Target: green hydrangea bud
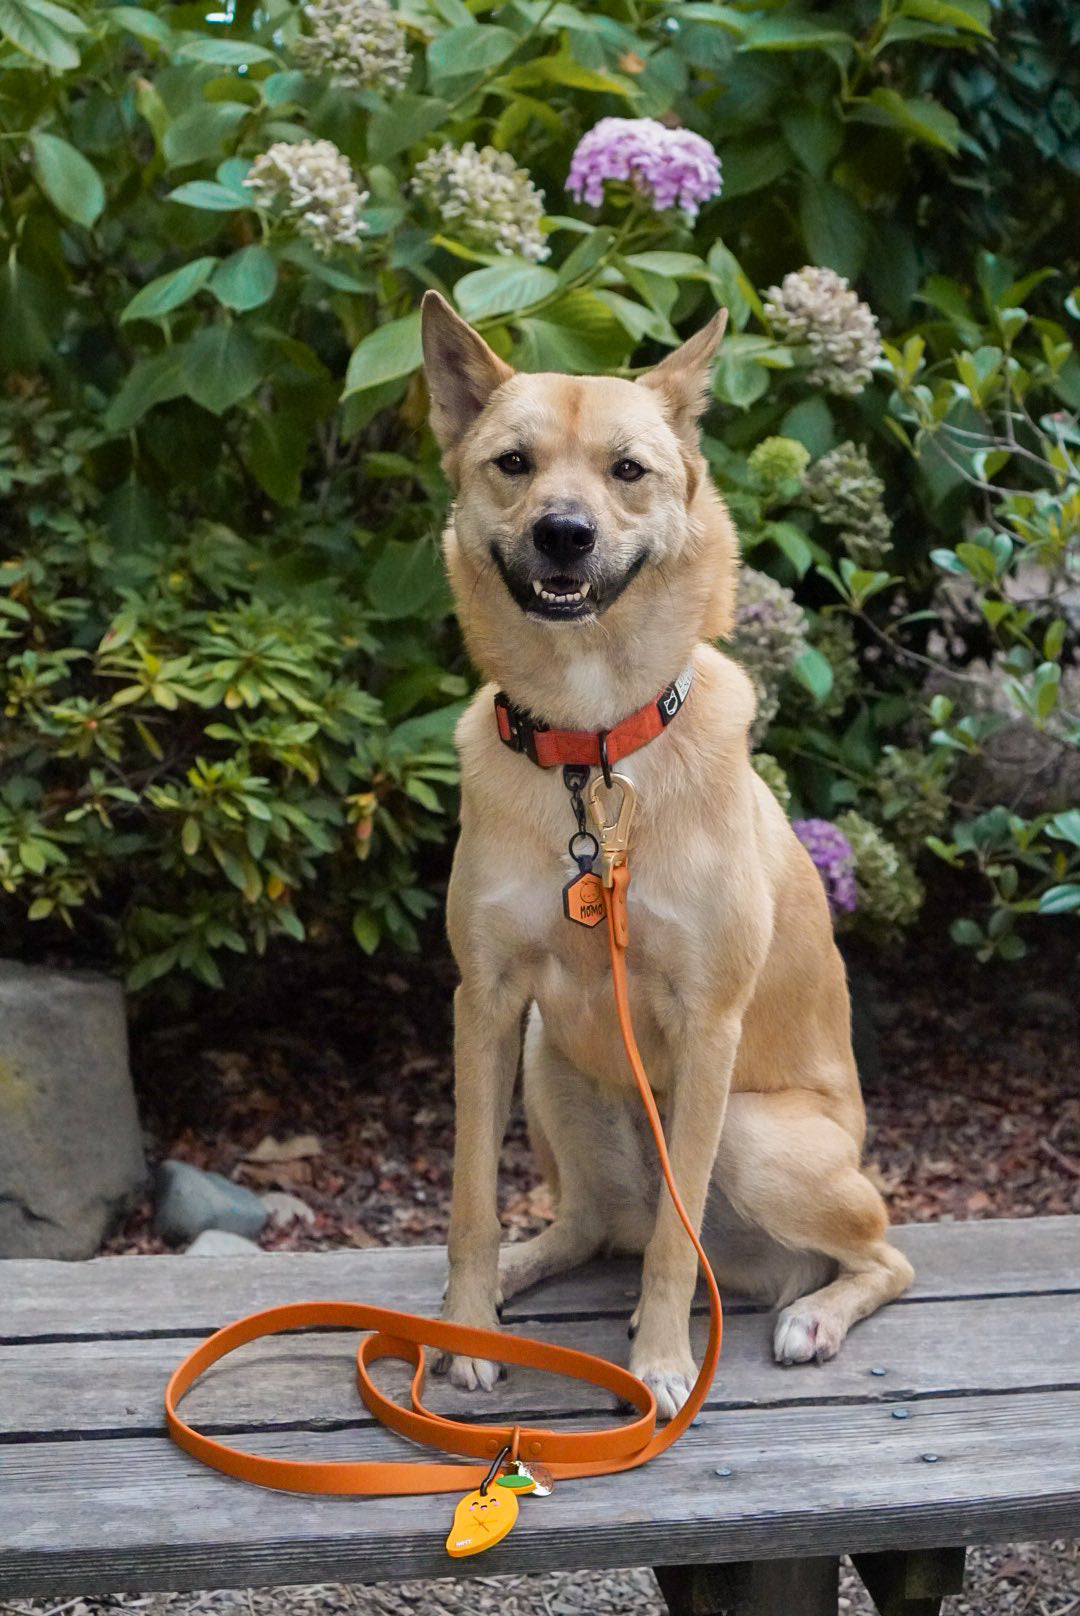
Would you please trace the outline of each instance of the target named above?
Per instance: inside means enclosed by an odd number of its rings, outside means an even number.
[[[940,753],[930,756],[916,749],[888,747],[874,775],[874,789],[881,806],[881,818],[890,836],[913,858],[921,851],[928,836],[939,833],[950,815],[951,805],[940,763]]]
[[[839,542],[857,566],[878,568],[891,546],[891,523],[884,507],[884,484],[874,470],[864,447],[849,440],[825,454],[807,470],[803,485],[808,501],[820,521],[839,530]]]
[[[910,860],[879,828],[853,809],[837,817],[836,824],[848,840],[854,853],[857,900],[856,914],[859,924],[888,936],[914,923],[925,899],[925,892]]]
[[[772,491],[787,483],[800,482],[810,460],[809,452],[802,443],[795,439],[779,436],[771,436],[759,443],[748,457],[748,467],[757,480],[767,489]]]
[[[751,760],[752,767],[773,793],[785,813],[789,810],[792,798],[791,790],[785,772],[775,757],[765,752],[759,752],[752,755]]]

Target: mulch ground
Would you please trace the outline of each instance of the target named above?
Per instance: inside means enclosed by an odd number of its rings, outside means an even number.
[[[135,1059],[151,1158],[176,1156],[256,1189],[290,1191],[313,1209],[315,1220],[263,1231],[267,1249],[434,1242],[445,1240],[453,1140],[450,1004],[455,974],[445,953],[419,962],[344,966],[334,980],[280,980],[276,997],[212,1002],[198,1015],[137,1036]],[[1070,932],[1059,931],[1040,955],[1018,967],[977,967],[929,926],[892,957],[850,951],[859,1050],[869,1117],[867,1166],[885,1194],[895,1221],[1080,1213],[1080,973]],[[535,1173],[520,1112],[515,1112],[503,1156],[502,1213],[509,1238],[522,1238],[542,1227],[550,1203]],[[117,1253],[168,1249],[154,1234],[149,1196],[132,1211],[105,1249]]]

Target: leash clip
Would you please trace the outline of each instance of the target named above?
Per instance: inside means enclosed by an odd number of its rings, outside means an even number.
[[[590,813],[597,830],[600,847],[602,882],[608,889],[614,886],[614,869],[627,861],[630,830],[636,806],[636,792],[629,778],[622,774],[612,772],[609,784],[621,790],[621,798],[616,816],[609,822],[605,817],[605,809],[601,801],[601,792],[605,787],[603,776],[597,776],[588,787],[588,800]]]

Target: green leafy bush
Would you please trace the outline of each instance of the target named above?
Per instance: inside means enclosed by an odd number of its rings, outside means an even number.
[[[764,5],[615,0],[600,13],[557,0],[465,5],[456,0],[316,0],[306,7],[91,6],[79,0],[8,0],[0,9],[0,170],[6,250],[0,268],[0,627],[4,640],[0,887],[12,947],[58,940],[117,955],[134,987],[178,971],[216,983],[223,958],[282,934],[413,944],[443,867],[424,850],[449,836],[455,807],[450,730],[468,687],[435,541],[446,510],[419,371],[419,294],[435,285],[518,367],[634,374],[723,302],[733,320],[718,366],[705,450],[738,518],[760,608],[755,630],[773,723],[763,737],[796,813],[858,813],[906,857],[956,819],[947,786],[959,727],[923,685],[939,604],[935,547],[965,561],[978,500],[921,417],[924,361],[941,365],[1011,317],[999,294],[1037,306],[1028,334],[1056,328],[1054,369],[1036,384],[1067,406],[1076,371],[1041,285],[1022,262],[973,314],[951,201],[996,161],[932,77],[994,70],[991,8],[982,0],[855,0],[807,13]],[[576,146],[603,117],[662,120],[705,136],[722,161],[723,193],[704,179],[683,213],[626,180],[565,197]],[[767,598],[788,614],[782,659],[770,663]],[[1009,628],[1010,675],[1045,704],[1037,667],[1019,670]],[[1066,664],[1076,640],[1067,623],[1043,660]],[[993,579],[972,574],[977,597],[997,599]]]

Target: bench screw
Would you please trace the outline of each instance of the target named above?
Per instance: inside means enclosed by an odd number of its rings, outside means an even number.
[[[715,1475],[722,1478],[728,1478],[732,1476],[733,1472],[731,1468],[727,1467],[719,1467],[714,1470]]]
[[[935,1453],[929,1452],[923,1454],[922,1457],[923,1461],[931,1464],[938,1462],[939,1456]]]
[[[894,1419],[905,1420],[910,1417],[910,1411],[906,1408],[900,1407],[892,1410],[891,1415]]]

